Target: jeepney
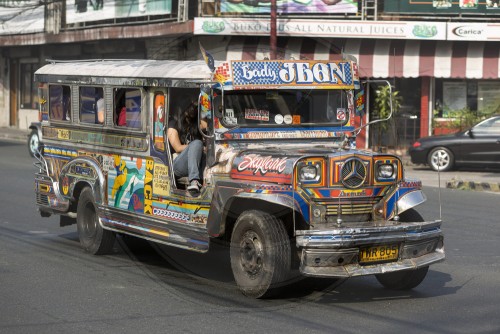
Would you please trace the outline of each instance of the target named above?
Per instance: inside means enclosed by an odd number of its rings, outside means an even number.
[[[76,224],[81,245],[90,254],[105,254],[112,249],[117,232],[198,252],[208,252],[211,243],[219,238],[228,242],[232,269],[236,283],[245,295],[255,297],[268,296],[295,279],[297,275],[342,278],[373,274],[384,287],[395,289],[412,289],[423,281],[430,265],[445,259],[441,220],[424,220],[415,208],[426,200],[421,182],[407,177],[401,159],[394,155],[356,149],[355,138],[361,128],[355,108],[361,87],[355,59],[347,57],[339,61],[279,60],[216,62],[210,69],[204,61],[115,61],[51,62],[34,73],[39,86],[44,148],[39,152],[35,182],[36,203],[42,216],[60,215],[60,225]],[[209,124],[205,137],[207,165],[200,197],[191,197],[185,188],[185,180],[176,178],[172,169],[173,160],[166,135],[167,120],[181,110],[186,102],[196,99],[200,114]],[[117,126],[117,106],[125,103],[127,110],[127,126]],[[98,116],[99,98],[104,100],[104,122]]]

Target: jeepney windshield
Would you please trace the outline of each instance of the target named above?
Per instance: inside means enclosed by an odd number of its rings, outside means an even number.
[[[303,90],[291,89],[289,90],[246,90],[224,91],[224,103],[222,108],[220,93],[214,100],[214,107],[220,112],[219,117],[223,126],[228,128],[235,127],[259,127],[283,125],[304,125],[341,126],[347,124],[349,115],[346,90],[333,90],[313,89]]]

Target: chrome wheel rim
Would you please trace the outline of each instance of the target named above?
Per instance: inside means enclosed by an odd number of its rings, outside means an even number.
[[[39,140],[38,135],[34,134],[30,137],[30,149],[33,154],[37,153],[39,145]]]
[[[441,170],[444,169],[448,167],[450,163],[450,155],[444,150],[437,150],[432,154],[431,159],[431,163],[434,169],[439,170],[437,169]]]
[[[246,273],[250,277],[254,277],[258,275],[262,270],[263,266],[264,255],[263,246],[261,241],[258,235],[253,231],[247,231],[244,235],[240,243],[240,261],[241,265]]]

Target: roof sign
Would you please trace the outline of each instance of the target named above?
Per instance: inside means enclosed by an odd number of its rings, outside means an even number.
[[[354,86],[354,75],[351,61],[301,61],[279,60],[265,60],[263,61],[231,61],[232,75],[232,84],[235,89],[256,89],[279,88],[287,87],[294,88],[323,88],[352,89]]]

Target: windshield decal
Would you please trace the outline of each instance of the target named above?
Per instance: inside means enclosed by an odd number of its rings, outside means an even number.
[[[228,125],[229,126],[233,126],[237,125],[237,118],[235,118],[233,109],[226,109],[226,114],[224,118],[224,123]]]
[[[292,124],[301,124],[301,116],[299,115],[292,115]]]
[[[269,117],[270,113],[268,110],[250,109],[245,109],[245,119],[252,120],[262,121],[269,122]]]
[[[346,112],[345,108],[338,108],[337,111],[337,120],[345,120],[346,118]]]

